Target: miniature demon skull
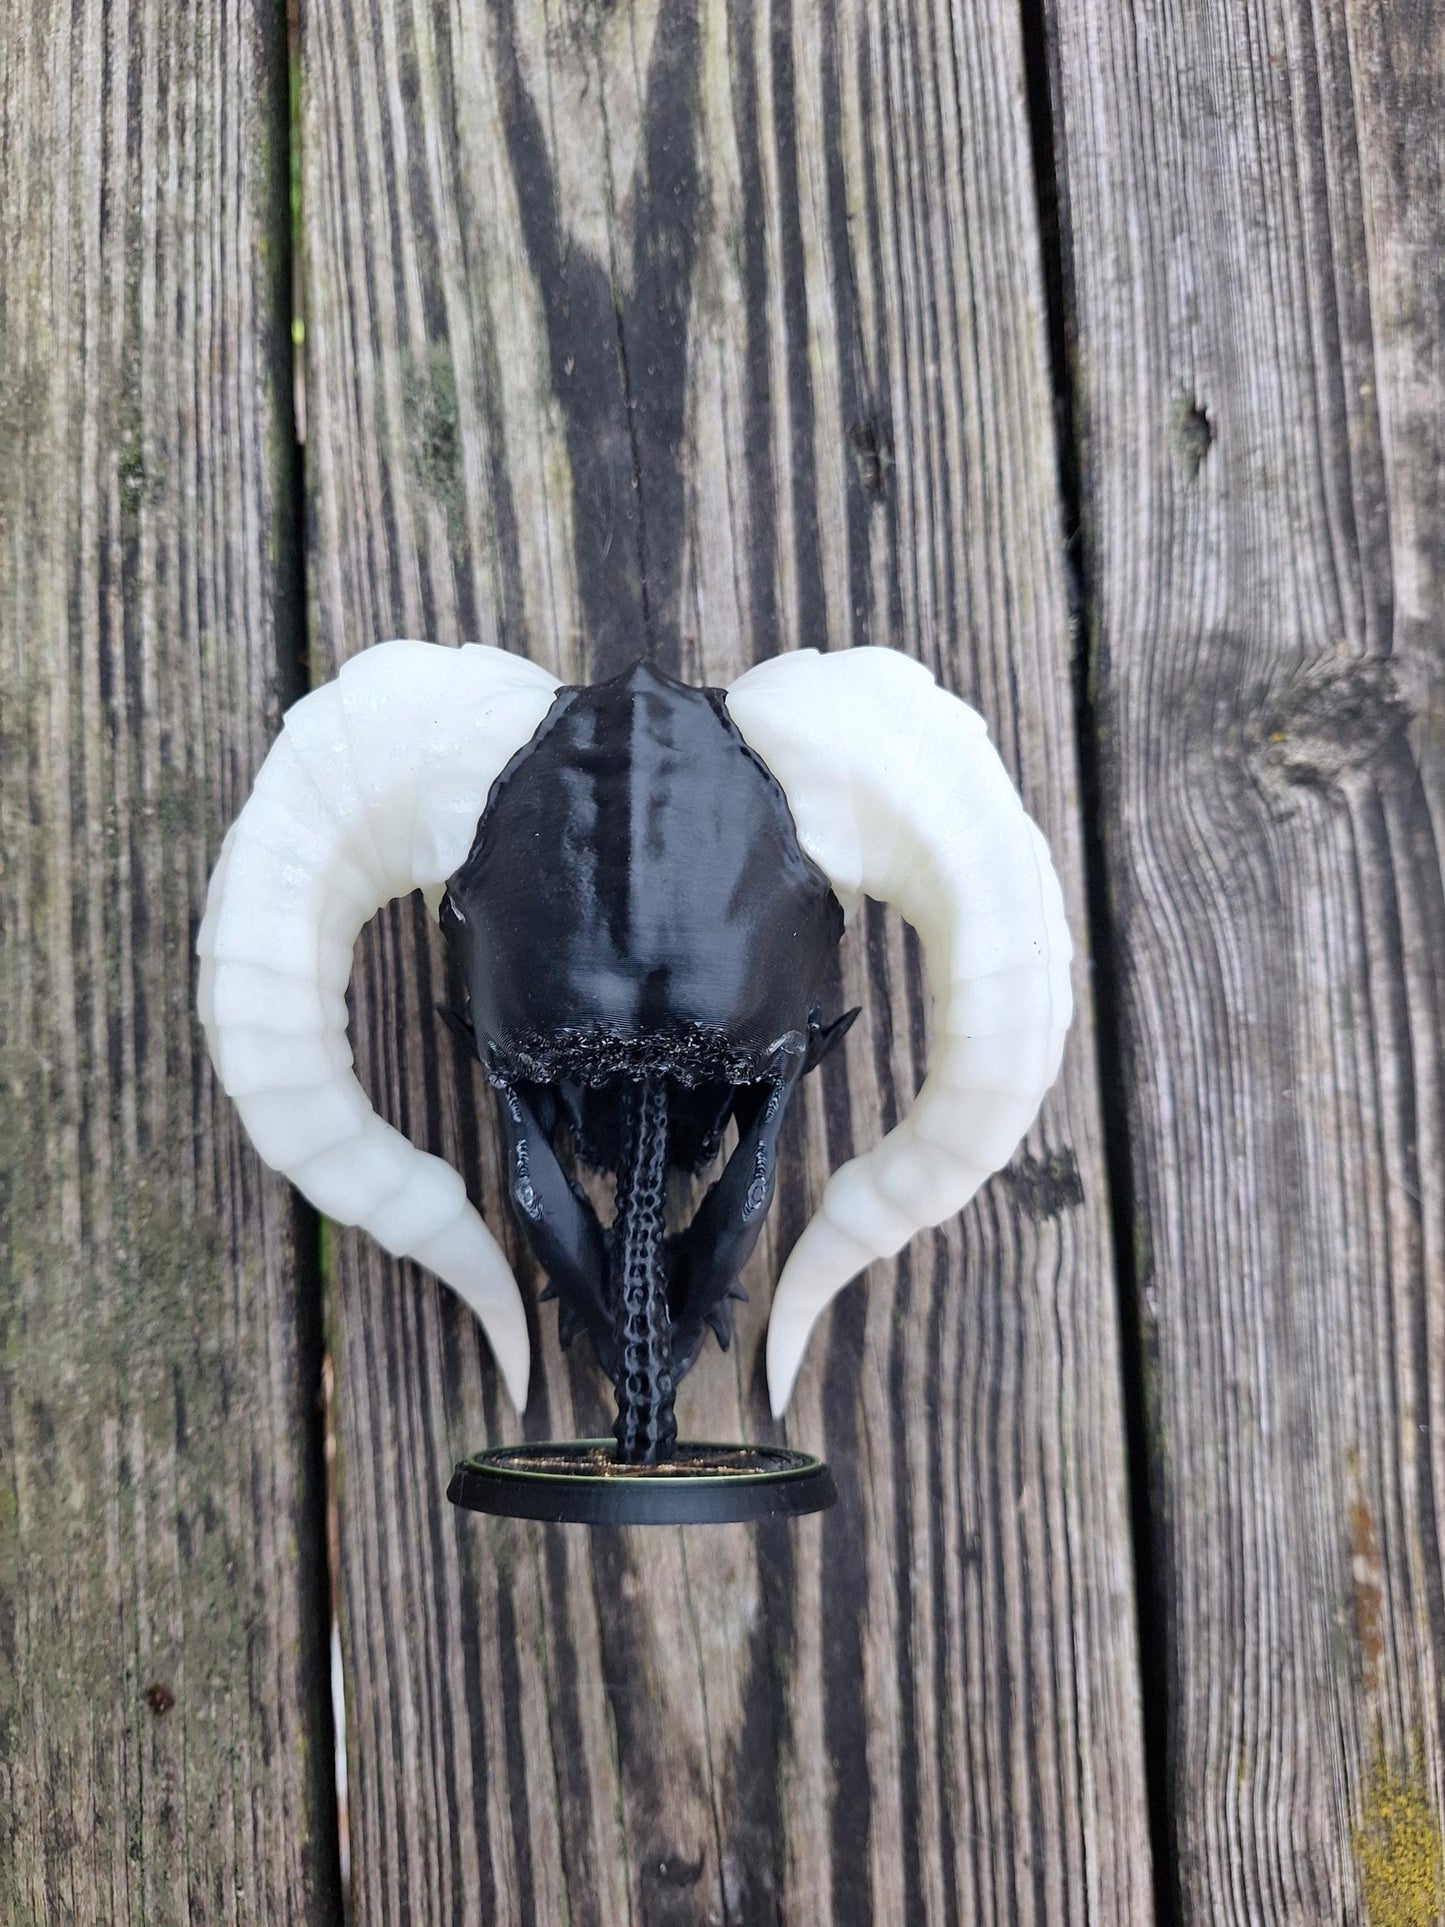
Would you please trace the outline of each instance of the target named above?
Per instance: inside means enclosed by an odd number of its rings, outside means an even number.
[[[369,648],[293,708],[218,859],[199,936],[200,1012],[217,1069],[260,1152],[324,1212],[435,1271],[474,1309],[519,1408],[530,1369],[526,1320],[510,1268],[454,1171],[378,1119],[352,1073],[344,1002],[356,934],[383,902],[421,886],[460,966],[468,1008],[450,1014],[497,1094],[513,1206],[558,1301],[562,1341],[583,1329],[618,1392],[620,1456],[649,1464],[673,1449],[673,1392],[709,1328],[727,1345],[732,1298],[772,1197],[779,1130],[798,1081],[844,1033],[856,1012],[823,1025],[818,998],[846,917],[864,894],[893,904],[919,932],[934,1009],[931,1068],[911,1112],[880,1143],[834,1173],[775,1290],[766,1355],[774,1412],[786,1406],[810,1329],[832,1296],[865,1266],[955,1213],[1018,1145],[1056,1073],[1071,1012],[1070,945],[1056,873],[977,716],[912,660],[884,649],[792,653],[756,666],[725,691],[690,688],[641,663],[607,684],[572,689],[505,651],[398,641]],[[664,1219],[668,1172],[705,1170],[731,1121],[738,1143],[688,1226],[669,1232]],[[616,1176],[617,1210],[605,1228],[557,1155],[564,1133],[581,1162]]]

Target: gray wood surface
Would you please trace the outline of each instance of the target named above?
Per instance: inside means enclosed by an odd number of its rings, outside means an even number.
[[[324,1922],[337,1916],[317,1393],[320,1352],[314,1259],[304,1262],[291,1200],[260,1171],[211,1079],[193,1017],[191,948],[207,866],[272,734],[299,643],[287,354],[286,72],[280,18],[151,0],[129,6],[0,5],[0,1256],[0,1921],[20,1923]]]
[[[1445,1669],[1445,1149],[1442,610],[1445,593],[1445,21],[1430,6],[1260,1],[1127,8],[1087,1],[1050,7],[1086,535],[1086,571],[1134,1193],[1134,1252],[1142,1310],[1168,1718],[1167,1791],[1182,1920],[1429,1923],[1444,1918],[1442,1680]]]
[[[880,642],[917,652],[981,709],[1054,844],[1083,934],[1070,664],[1042,297],[1017,18],[1011,6],[875,5],[571,5],[314,7],[303,30],[307,459],[314,673],[392,633],[505,642],[574,680],[615,670],[637,653],[714,683],[781,647]],[[831,1458],[843,1495],[835,1513],[793,1527],[595,1534],[454,1515],[442,1497],[455,1458],[518,1433],[474,1326],[441,1289],[349,1233],[330,1239],[355,1902],[358,1922],[1143,1921],[1152,1918],[1115,1309],[1086,965],[1078,966],[1081,1015],[1062,1083],[1016,1164],[962,1219],[840,1299],[809,1355],[787,1433]],[[681,1394],[685,1433],[769,1438],[760,1352],[770,1280],[830,1167],[890,1122],[920,1078],[925,1027],[915,958],[890,918],[872,913],[849,940],[833,1002],[865,1005],[844,1061],[810,1082],[732,1355],[708,1354]],[[537,1282],[502,1209],[489,1100],[436,1023],[440,950],[417,901],[385,913],[364,937],[354,997],[358,1068],[383,1113],[467,1171],[531,1293]],[[580,1352],[560,1362],[550,1312],[536,1322],[531,1436],[605,1430],[604,1386]]]
[[[475,1327],[440,1287],[349,1234],[324,1234],[357,1922],[1143,1922],[1156,1917],[1144,1788],[1151,1778],[1164,1922],[1445,1922],[1445,1074],[1445,729],[1445,25],[1419,4],[1025,4],[1034,96],[1012,3],[744,0],[379,0],[306,10],[302,38],[305,505],[292,440],[285,9],[0,3],[0,1922],[332,1921],[340,1911],[328,1706],[318,1230],[244,1145],[194,1030],[191,945],[209,863],[292,694],[384,635],[500,641],[580,680],[638,654],[718,684],[780,647],[882,642],[918,653],[981,710],[1054,846],[1085,952],[1079,752],[1102,843],[1098,978],[1123,1250],[1112,1250],[1089,963],[1064,1078],[1020,1156],[964,1217],[841,1297],[813,1343],[785,1435],[831,1459],[842,1503],[800,1526],[592,1535],[454,1515],[442,1495],[457,1456],[520,1435]],[[760,1357],[770,1283],[831,1167],[890,1124],[921,1078],[928,1029],[913,944],[877,910],[850,935],[830,1001],[866,1016],[800,1105],[733,1352],[708,1351],[680,1398],[692,1435],[771,1439]],[[383,1113],[459,1165],[535,1291],[502,1202],[490,1101],[432,1014],[445,990],[438,942],[412,901],[364,935],[354,1001],[359,1068]],[[606,1430],[606,1390],[580,1345],[564,1362],[542,1307],[528,1436]],[[1137,1635],[1121,1383],[1136,1394],[1151,1518]],[[1091,678],[1080,742],[1061,536],[1074,512]],[[1058,261],[1035,216],[1035,171],[1061,211]],[[1066,353],[1051,370],[1044,283],[1053,268]]]

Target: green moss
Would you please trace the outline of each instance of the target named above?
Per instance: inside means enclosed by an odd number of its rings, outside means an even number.
[[[170,765],[163,768],[158,781],[155,807],[157,822],[168,843],[178,839],[195,837],[214,848],[213,832],[219,827],[212,822],[213,813],[209,798],[193,772],[185,768]]]
[[[97,1317],[91,1348],[92,1364],[108,1361],[107,1377],[140,1405],[163,1433],[172,1429],[175,1374],[184,1376],[195,1446],[226,1416],[220,1404],[208,1411],[210,1397],[219,1387],[203,1370],[193,1377],[198,1346],[207,1353],[220,1344],[211,1320],[226,1298],[226,1259],[221,1228],[211,1216],[188,1209],[165,1184],[121,1168],[113,1179],[114,1233],[109,1257],[115,1281],[103,1315]],[[257,1335],[243,1331],[227,1361],[243,1373],[251,1368],[249,1348]]]
[[[1441,1831],[1425,1774],[1422,1744],[1417,1739],[1408,1769],[1399,1769],[1381,1752],[1370,1772],[1362,1818],[1353,1838],[1369,1927],[1435,1927],[1445,1900],[1445,1861]]]
[[[298,45],[294,40],[288,51],[289,202],[292,243],[298,250],[303,238],[302,95],[302,64]]]
[[[0,1304],[19,1305],[28,1280],[59,1260],[65,1247],[55,1209],[59,1180],[49,1155],[55,1134],[45,1128],[56,1112],[49,1079],[35,1049],[27,1050],[18,1039],[15,1047],[0,1048],[0,1213],[6,1223],[6,1263],[0,1271]],[[4,1319],[4,1354],[10,1362],[12,1323],[18,1334],[19,1316]]]
[[[463,528],[465,497],[462,476],[460,424],[455,374],[447,346],[434,343],[424,356],[408,355],[403,368],[403,396],[408,462],[419,486],[445,510],[450,540],[459,543]]]

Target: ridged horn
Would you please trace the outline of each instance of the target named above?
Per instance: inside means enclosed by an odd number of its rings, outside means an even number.
[[[198,1007],[213,1063],[261,1157],[335,1222],[363,1227],[391,1253],[414,1259],[448,1284],[479,1318],[515,1406],[525,1405],[531,1355],[521,1298],[506,1258],[468,1199],[461,1176],[440,1158],[424,1153],[376,1115],[353,1074],[345,998],[356,936],[381,905],[420,886],[435,901],[445,880],[466,858],[494,778],[532,735],[551,704],[557,681],[535,665],[495,648],[397,640],[369,647],[291,708],[244,807],[223,841],[198,935]]]
[[[864,894],[893,905],[920,935],[933,1007],[933,1041],[927,1077],[910,1112],[875,1147],[839,1168],[784,1267],[774,1294],[767,1341],[768,1381],[775,1416],[786,1408],[812,1326],[836,1293],[872,1261],[895,1253],[919,1231],[946,1221],[1011,1157],[1057,1073],[1072,1009],[1069,967],[1072,951],[1061,892],[1043,837],[1026,813],[978,713],[937,685],[924,665],[889,649],[862,648],[834,653],[799,651],[759,664],[730,686],[725,701],[738,729],[776,777],[789,801],[803,848],[827,875],[847,910]]]

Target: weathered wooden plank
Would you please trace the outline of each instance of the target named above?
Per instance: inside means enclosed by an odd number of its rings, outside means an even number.
[[[209,860],[272,734],[298,644],[287,336],[286,61],[280,8],[16,4],[0,7],[0,728],[0,1087],[0,1919],[19,1922],[325,1921],[337,1916],[318,1419],[319,1325],[315,1260],[304,1261],[290,1201],[261,1172],[212,1082],[193,1017],[191,946]]]
[[[1090,601],[1134,1176],[1135,1222],[1170,1710],[1166,1771],[1185,1920],[1433,1922],[1445,1913],[1442,1877],[1445,1417],[1445,1146],[1442,660],[1445,247],[1445,29],[1437,11],[1392,1],[1118,6],[1056,6],[1058,141],[1070,255]]]
[[[316,671],[391,633],[502,641],[574,679],[621,667],[635,652],[716,683],[782,646],[882,642],[919,652],[983,708],[1074,884],[1080,874],[1067,630],[1020,51],[1011,7],[979,6],[963,31],[945,6],[377,5],[313,10],[303,35],[309,469]],[[598,1534],[454,1516],[441,1498],[454,1459],[517,1432],[474,1329],[442,1291],[347,1235],[334,1242],[342,1574],[358,1920],[1116,1922],[1151,1918],[1114,1307],[1085,971],[1081,1019],[1066,1075],[1025,1155],[963,1220],[841,1300],[805,1372],[788,1435],[827,1451],[844,1489],[837,1512],[792,1528]],[[711,1356],[682,1389],[681,1422],[694,1436],[769,1437],[759,1353],[770,1279],[830,1166],[892,1118],[919,1081],[925,1027],[917,969],[896,925],[874,913],[850,940],[834,1000],[866,1005],[843,1062],[811,1082],[732,1359]],[[488,1101],[438,1032],[439,948],[416,903],[381,917],[362,942],[352,1035],[378,1108],[471,1173],[530,1290],[536,1283],[503,1211]],[[530,1436],[607,1429],[603,1386],[581,1355],[561,1363],[550,1316],[538,1323]]]

